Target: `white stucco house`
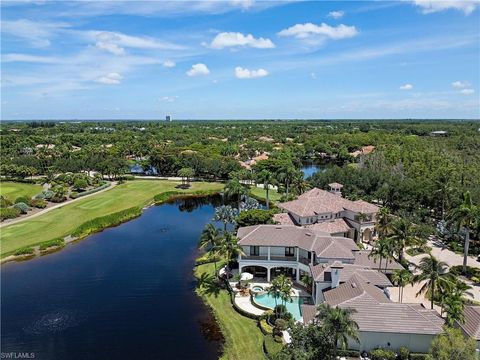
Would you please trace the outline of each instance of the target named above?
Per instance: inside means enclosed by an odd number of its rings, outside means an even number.
[[[273,219],[280,224],[289,224],[307,227],[317,231],[326,232],[332,235],[352,238],[358,241],[371,241],[375,233],[375,217],[379,210],[377,206],[362,200],[351,201],[342,197],[342,191],[343,185],[338,183],[330,183],[328,191],[316,188],[306,192],[293,201],[285,202],[278,205],[286,213],[278,214]]]
[[[310,305],[302,305],[301,312],[304,323],[315,321],[316,307],[325,302],[332,306],[347,307],[355,309],[353,317],[359,326],[360,344],[353,342],[349,345],[351,349],[368,350],[379,347],[389,348],[395,350],[404,346],[415,352],[427,352],[434,336],[441,332],[444,321],[435,311],[428,310],[417,304],[402,304],[393,302],[385,289],[392,285],[388,277],[393,271],[403,267],[394,261],[389,261],[385,270],[379,271],[378,264],[370,255],[370,251],[360,250],[353,239],[341,236],[333,236],[328,233],[309,228],[292,225],[257,225],[239,228],[237,234],[241,246],[245,255],[238,255],[239,272],[250,272],[257,278],[269,281],[280,273],[291,276],[294,282],[307,288],[311,294]]]

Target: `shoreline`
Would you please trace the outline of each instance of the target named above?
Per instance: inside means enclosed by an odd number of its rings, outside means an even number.
[[[105,226],[90,229],[87,233],[76,236],[71,235],[79,228],[90,222],[96,221],[107,216],[115,216],[118,212],[90,220],[82,224],[70,234],[62,237],[63,245],[50,247],[48,251],[42,251],[39,249],[42,244],[53,240],[49,240],[39,243],[30,245],[29,248],[32,248],[32,253],[15,255],[13,254],[8,254],[0,259],[0,265],[13,261],[20,262],[26,261],[60,251],[68,245],[74,243],[81,241],[89,236],[109,228],[121,225],[142,215],[143,211],[153,206],[157,206],[180,199],[196,198],[217,195],[222,191],[213,190],[211,191],[205,190],[198,190],[191,193],[183,193],[179,191],[169,191],[155,195],[147,204],[139,208],[139,213],[134,216],[128,217],[117,223],[112,223]],[[105,190],[111,189],[112,187],[104,189]],[[23,248],[20,248],[14,251],[17,251]]]

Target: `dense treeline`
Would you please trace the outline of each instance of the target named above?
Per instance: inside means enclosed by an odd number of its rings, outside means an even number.
[[[194,176],[215,179],[241,178],[239,162],[267,152],[270,158],[253,167],[257,175],[270,171],[275,175],[283,173],[283,178],[277,176],[266,181],[280,184],[282,192],[288,192],[290,184],[295,194],[294,179],[296,175],[291,168],[299,169],[302,160],[320,158],[335,164],[325,172],[318,173],[310,180],[310,186],[324,187],[328,182],[337,181],[346,184],[345,193],[348,197],[379,201],[395,212],[402,211],[414,213],[423,218],[431,215],[441,219],[448,209],[460,203],[462,193],[469,190],[476,204],[480,199],[480,123],[473,121],[384,121],[190,121],[166,123],[162,121],[74,122],[29,122],[3,123],[0,128],[2,175],[19,178],[69,172],[96,171],[104,175],[117,176],[129,172],[129,165],[138,164],[144,169],[153,167],[159,175],[177,176],[183,169],[192,169]],[[369,155],[354,157],[353,153],[369,145],[375,146],[375,151]],[[434,136],[433,131],[446,131],[442,136]],[[306,185],[297,183],[297,188]]]

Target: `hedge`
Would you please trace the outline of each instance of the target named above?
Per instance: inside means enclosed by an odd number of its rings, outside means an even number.
[[[264,335],[268,335],[273,333],[273,329],[272,326],[267,323],[266,319],[261,319],[259,322],[259,326],[261,330]]]
[[[346,350],[340,349],[337,351],[337,355],[341,357],[348,357],[359,358],[360,356],[360,352],[357,350]]]
[[[410,353],[409,355],[409,359],[412,360],[426,360],[428,354],[420,353]]]
[[[64,245],[65,244],[63,239],[61,238],[58,238],[54,239],[40,243],[39,248],[39,250],[45,250],[51,247],[63,247]]]
[[[379,348],[380,349],[375,349],[370,351],[369,353],[371,360],[395,360],[396,356],[395,352],[392,351],[387,349],[383,349]]]
[[[102,230],[105,228],[118,225],[124,222],[139,216],[141,215],[141,207],[133,207],[124,210],[101,217],[96,218],[88,221],[84,223],[79,226],[73,231],[71,235],[75,237],[84,237],[88,235]]]
[[[107,188],[110,186],[110,183],[106,183],[96,188],[92,189],[82,192],[78,193],[77,197],[82,197],[87,195],[92,194]]]
[[[16,251],[12,254],[17,256],[24,255],[30,255],[34,254],[34,250],[33,247],[29,246],[25,247],[23,247],[16,250],[14,250]]]
[[[200,197],[204,196],[213,195],[218,193],[218,191],[210,191],[201,190],[193,192],[187,193],[186,193],[178,191],[169,191],[158,194],[154,196],[154,203],[158,205],[167,201],[184,198]]]
[[[9,208],[0,208],[0,218],[2,221],[6,219],[12,219],[18,217],[20,214],[20,210],[16,208],[11,207]]]

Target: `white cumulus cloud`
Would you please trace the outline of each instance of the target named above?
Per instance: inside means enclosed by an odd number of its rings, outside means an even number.
[[[168,102],[170,103],[175,102],[178,97],[179,96],[165,96],[161,98],[161,101]]]
[[[334,19],[339,19],[343,17],[345,13],[343,12],[345,11],[331,11],[327,16]]]
[[[460,92],[461,94],[466,95],[471,95],[475,93],[474,89],[467,88],[469,89],[462,89]]]
[[[354,37],[359,33],[355,27],[356,26],[347,26],[343,24],[336,26],[331,26],[327,24],[323,23],[318,25],[311,23],[307,23],[303,24],[297,24],[286,29],[281,30],[278,34],[280,36],[292,36],[296,38],[302,39],[317,35],[320,36],[335,40]]]
[[[411,84],[407,84],[409,83],[402,85],[398,88],[401,90],[411,90],[413,89],[413,85]]]
[[[466,88],[467,87],[471,85],[468,82],[464,81],[455,81],[451,83],[452,87],[458,89]]]
[[[452,9],[463,11],[467,16],[474,11],[479,3],[478,1],[458,0],[413,0],[414,4],[419,7],[422,8],[422,12],[425,14],[433,13],[447,10]]]
[[[121,47],[114,43],[112,43],[101,41],[97,41],[95,45],[98,49],[106,51],[111,53],[115,55],[124,55],[125,53],[125,49]]]
[[[256,38],[251,34],[245,35],[241,33],[237,32],[224,32],[216,35],[216,37],[211,41],[210,47],[216,49],[222,49],[228,47],[250,47],[262,49],[273,48],[275,47],[274,43],[269,39],[261,38]]]
[[[235,70],[235,76],[240,79],[258,78],[267,76],[268,72],[264,69],[261,68],[257,70],[251,70],[244,68],[240,67],[236,67]]]
[[[114,72],[112,72],[98,78],[97,79],[96,81],[99,83],[110,85],[116,85],[120,84],[122,79],[123,79],[123,76],[118,73]]]
[[[201,63],[196,64],[192,65],[192,68],[186,72],[187,75],[191,77],[203,75],[208,75],[210,72],[208,68],[205,64]]]
[[[177,66],[175,65],[177,64],[173,61],[171,60],[168,60],[164,61],[162,65],[165,67],[170,68]]]

